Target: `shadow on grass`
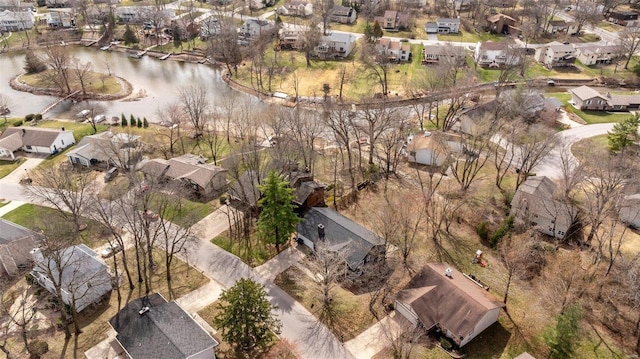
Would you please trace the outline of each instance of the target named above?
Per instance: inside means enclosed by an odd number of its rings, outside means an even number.
[[[463,348],[468,357],[481,359],[482,358],[499,358],[505,350],[510,340],[512,335],[500,322],[496,322],[471,341]]]

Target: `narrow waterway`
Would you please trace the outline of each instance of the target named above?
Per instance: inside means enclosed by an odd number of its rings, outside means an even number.
[[[102,102],[106,108],[107,117],[133,114],[137,117],[145,117],[152,122],[159,122],[157,110],[168,104],[177,101],[180,87],[191,84],[203,84],[207,87],[210,94],[210,103],[215,103],[215,98],[232,90],[221,80],[219,71],[206,65],[195,64],[171,61],[162,61],[146,56],[140,59],[131,58],[123,53],[106,51],[78,46],[70,46],[67,50],[76,58],[84,62],[90,61],[94,71],[106,73],[110,70],[112,74],[124,78],[133,85],[133,97],[137,94],[145,94],[138,101],[114,101]],[[10,79],[24,71],[24,54],[17,53],[0,54],[0,93],[8,97],[10,102],[11,116],[20,117],[30,113],[37,113],[56,99],[52,97],[35,95],[13,90],[9,85]],[[69,101],[63,103],[45,115],[45,118],[55,118],[61,116],[68,116],[74,112],[73,104]],[[238,93],[239,97],[248,95]]]

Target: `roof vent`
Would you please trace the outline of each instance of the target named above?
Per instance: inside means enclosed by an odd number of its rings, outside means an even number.
[[[149,311],[151,309],[147,306],[143,307],[139,312],[138,311],[139,315],[142,315]]]
[[[446,268],[445,272],[445,276],[450,277],[448,278],[452,278],[452,276],[453,270],[450,268]]]
[[[322,224],[318,224],[318,236],[320,240],[324,240],[325,238],[325,226]]]

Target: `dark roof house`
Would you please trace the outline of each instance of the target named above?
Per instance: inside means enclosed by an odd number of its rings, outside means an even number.
[[[437,328],[457,345],[462,347],[491,325],[496,322],[503,304],[491,299],[478,282],[443,263],[428,263],[420,272],[414,276],[408,285],[397,294],[395,309],[414,325],[421,325],[428,330]]]
[[[0,277],[7,275],[17,275],[20,268],[32,262],[31,250],[36,247],[41,235],[31,230],[9,221],[0,218]]]
[[[158,358],[167,359],[179,359],[194,358],[211,359],[215,358],[214,348],[218,345],[217,341],[175,302],[167,302],[158,292],[148,296],[136,299],[130,302],[113,317],[108,322],[117,333],[116,339],[126,352],[129,358],[138,359]]]
[[[314,207],[304,217],[303,221],[297,225],[298,241],[314,250],[321,246],[344,257],[346,263],[351,270],[357,269],[384,251],[384,241],[375,234],[362,226],[332,209],[324,207]]]

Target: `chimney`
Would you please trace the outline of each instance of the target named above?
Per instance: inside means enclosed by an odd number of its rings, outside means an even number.
[[[64,131],[65,131],[65,127],[62,127],[61,130]]]
[[[26,131],[23,127],[22,132],[22,136],[24,137],[26,133]]]
[[[318,224],[318,236],[320,240],[325,240],[325,226],[322,224]]]
[[[451,268],[446,268],[445,272],[445,276],[450,277],[448,278],[452,278],[452,272],[453,272]]]
[[[151,309],[147,306],[146,306],[144,307],[139,311],[138,310],[139,315],[143,315]]]

